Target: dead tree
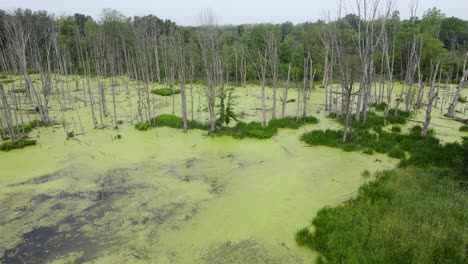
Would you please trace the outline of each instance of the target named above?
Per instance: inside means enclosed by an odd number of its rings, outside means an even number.
[[[219,32],[216,23],[216,19],[214,14],[211,10],[207,10],[200,15],[200,21],[201,27],[198,32],[198,40],[201,48],[203,61],[205,70],[206,84],[206,94],[208,101],[208,106],[210,122],[210,126],[209,133],[211,134],[215,132],[216,126],[216,112],[215,108],[216,96],[216,88],[222,83],[222,66],[219,51],[219,38],[218,40]]]
[[[430,85],[430,89],[428,97],[428,101],[426,111],[425,122],[424,120],[423,128],[421,134],[423,136],[427,136],[429,133],[429,127],[432,115],[432,109],[434,101],[438,96],[438,89],[436,92],[435,87],[435,82],[437,78],[438,70],[439,66],[439,62],[435,65],[435,69],[431,68]]]
[[[468,52],[465,57],[463,69],[463,73],[457,90],[455,94],[449,107],[448,113],[448,117],[452,118],[455,117],[455,113],[456,107],[460,98],[460,95],[462,90],[465,86],[468,78],[468,71],[466,68],[467,61],[468,57]]]

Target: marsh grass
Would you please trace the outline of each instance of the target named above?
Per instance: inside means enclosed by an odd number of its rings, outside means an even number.
[[[17,125],[13,127],[15,133],[20,134],[26,134],[30,133],[33,129],[38,127],[45,126],[41,122],[36,120],[33,120],[29,122],[24,124],[24,126],[22,125]],[[3,134],[7,134],[9,133],[8,128],[3,128],[2,133]]]
[[[260,122],[250,122],[248,123],[239,121],[233,126],[219,126],[213,135],[218,136],[231,136],[240,139],[247,138],[268,139],[277,134],[279,128],[283,128],[298,129],[302,126],[308,124],[316,124],[320,121],[317,118],[310,116],[303,118],[287,117],[270,121],[267,125],[264,125]],[[151,119],[150,122],[136,123],[135,128],[142,131],[147,130],[153,127],[168,127],[180,129],[183,127],[183,122],[182,118],[174,115],[163,114]],[[196,121],[188,121],[188,125],[189,129],[194,129],[209,130],[209,125],[207,124]]]
[[[176,94],[180,94],[181,91],[177,89],[171,90],[173,89],[167,88],[162,88],[158,89],[154,89],[150,92],[153,94],[159,95],[162,96],[171,96]]]
[[[0,145],[0,150],[3,151],[11,151],[11,150],[24,148],[28,146],[31,146],[36,145],[37,141],[36,140],[26,139],[22,139],[15,141],[11,141],[5,142]]]
[[[400,160],[398,168],[389,171],[379,172],[376,180],[361,187],[356,198],[338,207],[328,207],[320,210],[311,224],[315,227],[315,232],[309,232],[310,228],[301,229],[295,235],[298,245],[308,247],[320,252],[329,263],[466,263],[468,242],[463,230],[467,229],[466,213],[468,177],[468,138],[464,139],[462,144],[456,143],[443,144],[432,135],[425,137],[421,136],[422,127],[414,126],[408,134],[383,132],[382,126],[374,126],[376,117],[372,115],[368,128],[356,126],[352,135],[346,143],[342,143],[342,131],[329,130],[323,131],[313,131],[302,136],[301,140],[311,145],[322,145],[342,149],[346,151],[362,151],[368,154],[374,152],[385,153],[389,156]],[[367,176],[368,172],[363,172],[361,176]]]
[[[310,232],[308,228],[299,230],[295,236],[298,245],[308,247],[318,251],[326,258],[329,263],[463,263],[466,259],[466,234],[459,231],[468,229],[468,222],[465,215],[468,198],[466,190],[462,190],[458,182],[446,175],[452,174],[451,170],[433,167],[423,168],[410,167],[405,169],[399,169],[377,173],[377,180],[361,187],[357,198],[337,207],[328,207],[320,210],[311,224],[315,227],[315,232]]]

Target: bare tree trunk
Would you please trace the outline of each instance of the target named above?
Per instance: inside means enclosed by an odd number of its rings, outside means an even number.
[[[458,88],[452,101],[449,107],[448,113],[448,117],[452,118],[455,117],[455,113],[456,107],[458,103],[462,89],[465,87],[467,79],[468,79],[468,70],[466,70],[466,65],[468,57],[468,53],[465,58],[465,60],[463,70],[463,74],[460,81]]]
[[[17,139],[14,129],[13,122],[12,124],[11,112],[10,107],[7,100],[6,95],[4,91],[3,85],[0,82],[0,98],[2,102],[2,106],[3,114],[8,130],[10,137],[13,141],[16,141]]]
[[[423,136],[427,136],[429,132],[429,127],[431,119],[432,107],[435,99],[438,95],[438,91],[435,91],[435,81],[437,77],[438,72],[439,62],[436,64],[435,71],[434,69],[430,70],[432,71],[430,81],[430,89],[428,99],[428,103],[426,111],[426,115],[425,120],[421,134]]]
[[[288,74],[286,83],[285,88],[283,94],[282,109],[282,113],[281,117],[284,118],[286,113],[286,109],[288,98],[288,92],[290,79],[291,69],[291,62],[290,62],[288,70]]]

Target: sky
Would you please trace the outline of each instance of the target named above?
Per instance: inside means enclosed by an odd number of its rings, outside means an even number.
[[[58,15],[70,15],[76,13],[86,14],[98,19],[102,9],[107,8],[115,9],[127,16],[139,16],[153,14],[161,18],[170,19],[180,25],[197,25],[197,18],[202,11],[209,9],[215,12],[219,24],[279,23],[289,21],[295,23],[324,19],[326,13],[336,14],[338,0],[131,0],[124,1],[118,0],[0,0],[0,9],[9,11],[19,8],[28,8],[34,10],[45,10]],[[468,0],[419,0],[418,16],[422,16],[423,12],[434,6],[440,9],[449,17],[453,16],[468,20]],[[403,18],[409,17],[409,0],[395,0],[397,8]],[[344,0],[354,2],[357,0]]]

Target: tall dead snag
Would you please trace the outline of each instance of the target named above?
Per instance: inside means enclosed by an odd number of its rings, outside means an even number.
[[[414,82],[414,77],[419,66],[420,62],[418,55],[418,40],[417,36],[418,32],[418,28],[416,24],[417,20],[416,13],[418,5],[418,0],[413,0],[411,4],[411,21],[413,28],[413,34],[412,41],[409,45],[410,48],[407,60],[407,69],[406,82],[408,83],[408,87],[405,99],[406,111],[410,113],[411,109],[413,96],[413,90],[412,90]],[[422,39],[420,44],[422,49],[423,44]],[[397,110],[396,108],[395,114],[397,114]]]
[[[177,61],[179,81],[181,94],[181,111],[183,122],[183,128],[184,132],[186,132],[188,128],[187,113],[186,96],[185,65],[184,40],[181,32],[176,32],[176,40],[177,46],[176,44],[177,52]],[[192,111],[193,109],[193,103],[192,105]],[[193,101],[193,96],[192,99]]]
[[[468,71],[466,68],[467,61],[468,57],[468,52],[465,57],[464,65],[463,70],[463,74],[462,76],[457,90],[449,107],[448,113],[448,117],[452,118],[455,117],[455,112],[458,101],[459,100],[462,89],[465,87],[468,77]]]
[[[216,25],[216,19],[214,14],[211,10],[207,10],[200,15],[200,21],[201,27],[198,32],[198,39],[202,53],[202,59],[204,64],[206,79],[206,94],[208,101],[208,106],[210,121],[210,126],[209,133],[211,134],[215,132],[216,126],[216,114],[215,110],[216,94],[216,87],[221,84],[222,74],[222,66],[219,51],[219,31]]]
[[[392,1],[388,0],[388,3],[383,13],[380,13],[381,5],[381,1],[377,0],[363,0],[361,1],[356,1],[358,16],[357,21],[357,42],[356,47],[361,63],[361,69],[360,92],[358,98],[356,112],[356,118],[359,122],[362,113],[364,125],[366,123],[367,113],[371,95],[375,68],[375,63],[374,61],[377,48],[385,31],[386,22],[392,8]]]
[[[6,95],[4,91],[3,85],[0,82],[0,96],[3,115],[5,120],[10,138],[15,141],[17,138],[14,129],[10,106],[9,106]]]
[[[290,79],[291,71],[291,62],[289,63],[287,79],[285,84],[285,88],[283,92],[282,105],[282,113],[281,117],[284,118],[286,113],[286,108],[288,99],[288,92]]]
[[[279,63],[278,52],[278,44],[280,40],[279,27],[277,26],[270,26],[266,33],[265,38],[266,50],[267,50],[270,67],[273,88],[272,109],[272,119],[276,119],[277,99],[276,101],[277,95],[277,84]]]
[[[342,21],[341,16],[342,6],[340,5],[338,12],[338,17],[337,21],[332,23],[330,19],[330,37],[333,49],[335,53],[338,66],[339,70],[339,78],[342,90],[342,110],[341,114],[345,116],[342,142],[346,142],[347,138],[352,132],[351,122],[352,102],[352,98],[355,94],[353,94],[353,87],[355,71],[354,71],[351,58],[349,58],[350,54],[350,51],[346,49],[348,46],[344,41],[343,33],[341,30],[341,26]]]
[[[3,22],[5,27],[5,33],[7,37],[7,44],[9,48],[14,54],[15,62],[19,67],[22,73],[24,78],[26,91],[29,98],[33,101],[37,111],[39,113],[41,120],[45,125],[50,123],[48,112],[44,106],[40,97],[28,72],[28,68],[27,49],[29,49],[33,28],[31,19],[29,14],[24,13],[20,10],[16,10],[15,14],[11,14],[4,16]]]
[[[388,77],[388,85],[386,93],[386,97],[387,103],[385,110],[384,117],[385,117],[384,121],[384,125],[386,126],[390,108],[392,103],[392,98],[394,85],[393,80],[394,69],[395,59],[395,53],[396,41],[397,27],[399,22],[397,16],[393,16],[392,19],[392,24],[386,29],[382,39],[382,52],[384,61],[384,67],[386,68]]]
[[[437,78],[438,70],[439,66],[439,62],[435,65],[435,69],[431,68],[430,85],[430,89],[428,97],[428,101],[427,105],[425,121],[423,125],[423,128],[421,134],[423,136],[427,136],[429,132],[429,127],[431,119],[432,111],[432,109],[434,101],[438,96],[438,89],[436,92],[435,86],[435,82]]]

